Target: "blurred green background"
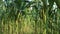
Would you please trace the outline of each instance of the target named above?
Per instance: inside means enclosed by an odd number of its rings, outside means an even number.
[[[60,0],[0,0],[0,34],[60,34]]]

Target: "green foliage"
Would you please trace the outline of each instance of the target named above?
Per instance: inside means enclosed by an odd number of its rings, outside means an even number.
[[[59,7],[56,8],[56,7],[53,6],[54,5],[54,0],[48,0],[49,5],[47,5],[47,0],[32,0],[32,1],[28,1],[28,0],[5,0],[5,1],[2,1],[2,0],[0,1],[0,34],[60,34],[60,9],[58,9]],[[55,3],[57,4],[57,2],[59,3],[60,1],[59,2],[58,1],[55,1]],[[58,6],[59,4],[57,5]]]

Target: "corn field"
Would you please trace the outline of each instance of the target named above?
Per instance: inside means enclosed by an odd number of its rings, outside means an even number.
[[[52,0],[53,1],[49,0],[0,0],[0,34],[60,34],[60,9],[58,5],[60,5],[60,4],[57,5],[58,2],[55,2]],[[60,0],[56,0],[58,1]]]

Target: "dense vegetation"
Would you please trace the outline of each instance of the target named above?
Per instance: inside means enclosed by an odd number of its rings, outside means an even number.
[[[0,0],[0,34],[60,34],[60,3],[59,5],[60,1],[60,0],[55,1],[57,0],[31,0],[33,1],[29,0]]]

